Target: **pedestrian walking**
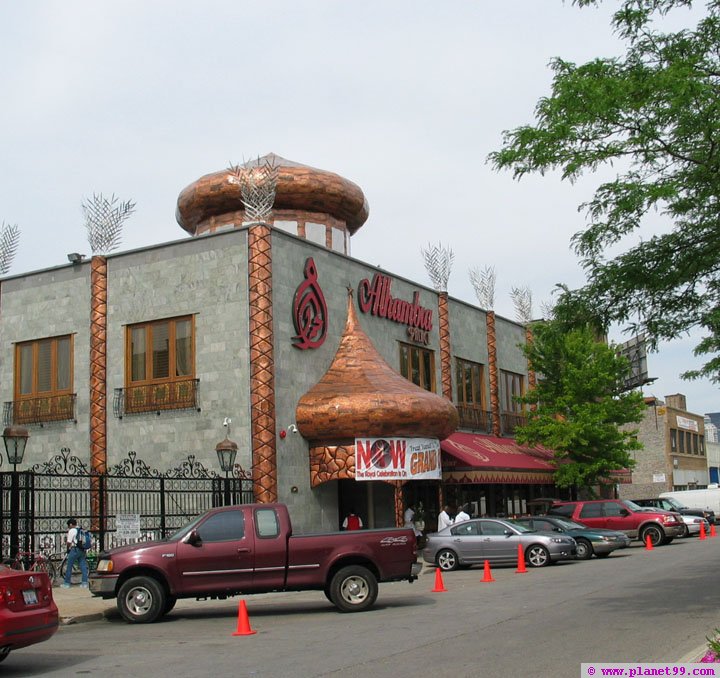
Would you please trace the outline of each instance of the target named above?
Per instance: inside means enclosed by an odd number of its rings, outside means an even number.
[[[85,549],[78,546],[78,534],[80,529],[75,518],[70,518],[67,522],[68,530],[66,536],[66,543],[68,552],[65,577],[62,588],[70,588],[72,571],[76,561],[79,565],[82,578],[80,586],[84,588],[88,588],[88,567],[86,553]]]

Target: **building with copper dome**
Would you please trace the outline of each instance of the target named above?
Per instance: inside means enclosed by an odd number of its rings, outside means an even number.
[[[413,504],[430,530],[441,505],[470,503],[477,514],[522,513],[533,498],[556,495],[548,452],[518,447],[512,433],[524,414],[512,398],[528,386],[527,364],[519,346],[525,339],[524,326],[350,257],[350,240],[369,218],[368,202],[358,185],[334,173],[291,162],[273,154],[246,164],[245,169],[271,164],[278,174],[272,212],[261,220],[248,219],[237,167],[202,176],[180,192],[175,217],[188,237],[141,249],[97,255],[49,269],[9,276],[0,281],[0,373],[5,423],[28,427],[31,438],[22,468],[47,469],[58,457],[74,459],[91,476],[82,508],[70,513],[105,519],[115,510],[98,477],[147,469],[149,479],[182,463],[189,481],[210,474],[224,481],[215,453],[235,451],[227,434],[239,450],[229,480],[247,471],[256,501],[288,503],[298,531],[338,529],[344,514],[353,507],[371,528],[399,523],[404,505]],[[228,498],[216,493],[182,509],[191,513]],[[155,511],[138,502],[142,516]]]

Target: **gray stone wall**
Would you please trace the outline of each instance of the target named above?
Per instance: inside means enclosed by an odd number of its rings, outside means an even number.
[[[66,335],[72,335],[74,360],[73,365],[73,388],[77,395],[76,406],[77,422],[67,421],[28,426],[30,435],[22,468],[46,462],[59,453],[62,447],[67,447],[80,458],[89,459],[89,329],[90,307],[90,263],[68,265],[2,280],[0,291],[0,389],[3,403],[14,401],[14,352],[16,343]]]
[[[487,340],[487,316],[484,310],[454,299],[449,299],[449,309],[452,361],[453,400],[456,400],[457,387],[456,358],[482,364],[483,366],[485,400],[487,409],[490,410],[488,357]]]
[[[220,471],[214,446],[226,435],[222,423],[226,416],[232,419],[230,438],[239,445],[237,462],[247,470],[251,469],[249,402],[249,371],[247,277],[247,234],[245,230],[234,230],[108,258],[108,362],[107,376],[109,401],[108,426],[108,463],[116,463],[132,449],[151,466],[163,470],[176,467],[191,455],[211,470]],[[199,380],[199,412],[193,410],[127,415],[120,419],[112,415],[112,397],[115,388],[125,388],[125,347],[126,327],[131,324],[175,317],[192,314],[195,325],[195,372]]]
[[[635,466],[632,473],[632,484],[619,484],[618,489],[620,498],[655,498],[662,492],[672,490],[672,469],[666,451],[667,447],[666,420],[666,408],[660,404],[647,406],[643,419],[639,424],[627,426],[638,430],[637,438],[644,448],[634,452]]]

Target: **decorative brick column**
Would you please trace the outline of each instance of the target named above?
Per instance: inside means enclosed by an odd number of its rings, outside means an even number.
[[[93,472],[101,474],[106,472],[107,458],[107,389],[106,376],[107,342],[107,259],[103,256],[93,256],[91,262],[91,317],[90,340],[90,465]]]
[[[496,344],[495,315],[494,311],[487,311],[487,336],[488,358],[491,412],[492,416],[492,431],[494,436],[499,437],[501,433],[500,406],[499,397],[499,387]]]
[[[271,227],[266,224],[257,224],[248,227],[248,252],[250,357],[251,425],[253,484],[256,501],[264,503],[277,501],[277,467],[276,452],[273,325],[272,304],[272,268]]]
[[[452,402],[452,379],[451,348],[449,322],[448,297],[448,292],[441,291],[438,295],[438,310],[441,366],[442,392],[443,396]]]
[[[528,368],[528,389],[534,389],[536,385],[536,375],[534,371]],[[533,342],[533,334],[531,326],[526,326],[526,342],[529,347]],[[536,409],[536,405],[531,405],[530,407],[531,411]]]
[[[105,473],[107,466],[107,383],[106,374],[107,352],[107,259],[103,256],[93,256],[91,262],[91,305],[90,348],[90,467],[93,474],[91,478],[91,502],[92,528],[96,530],[100,528],[95,517],[99,516],[101,503],[99,478],[97,476]]]

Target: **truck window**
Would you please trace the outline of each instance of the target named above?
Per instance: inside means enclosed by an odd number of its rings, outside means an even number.
[[[280,531],[276,512],[272,509],[258,509],[255,513],[256,530],[258,537],[265,538],[270,538],[277,537]]]
[[[582,507],[579,517],[580,522],[585,518],[596,518],[602,516],[602,503],[585,503]]]
[[[197,531],[203,542],[214,542],[238,540],[244,538],[244,516],[241,510],[220,512],[212,515],[198,527]]]

